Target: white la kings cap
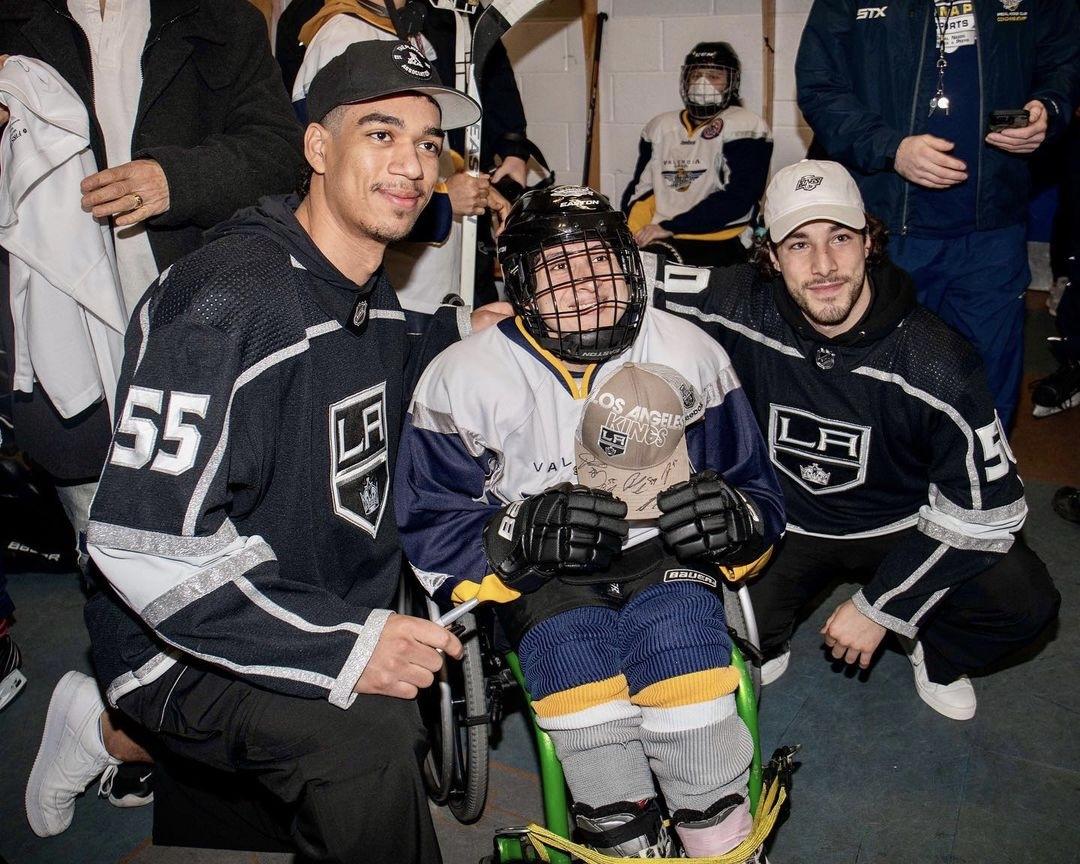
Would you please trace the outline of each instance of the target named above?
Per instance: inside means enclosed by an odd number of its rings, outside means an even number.
[[[783,168],[774,175],[766,190],[763,211],[764,222],[773,243],[779,243],[798,227],[811,221],[832,221],[859,231],[866,227],[866,219],[863,201],[858,188],[848,171],[837,162],[818,160],[803,160]]]
[[[660,515],[655,502],[657,495],[672,485],[690,479],[690,466],[684,433],[686,427],[703,413],[704,407],[700,396],[692,385],[674,370],[663,365],[627,363],[596,388],[585,404],[576,439],[576,466],[579,484],[607,491],[627,504],[629,520],[653,519]]]

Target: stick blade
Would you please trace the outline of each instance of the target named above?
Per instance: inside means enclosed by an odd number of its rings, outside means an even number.
[[[486,9],[477,22],[473,35],[473,46],[472,59],[476,77],[478,81],[482,77],[484,66],[489,55],[494,46],[512,26],[494,4]]]
[[[482,76],[485,63],[493,47],[515,24],[542,4],[545,0],[496,0],[486,7],[477,22],[473,35],[472,60],[478,82]]]

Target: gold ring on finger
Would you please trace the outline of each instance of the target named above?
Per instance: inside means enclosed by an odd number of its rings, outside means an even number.
[[[134,200],[134,204],[132,208],[129,209],[132,211],[137,210],[143,206],[143,199],[139,193],[131,193],[131,196]]]

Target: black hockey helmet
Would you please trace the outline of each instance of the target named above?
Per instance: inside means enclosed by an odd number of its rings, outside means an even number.
[[[741,69],[741,64],[732,46],[725,42],[703,42],[697,44],[686,56],[680,75],[680,96],[689,115],[696,123],[705,122],[732,104],[738,104]],[[718,86],[710,77],[709,72],[726,71],[726,82]]]
[[[497,243],[497,253],[502,268],[507,296],[531,337],[561,360],[580,363],[599,362],[618,355],[634,342],[641,325],[649,297],[638,252],[624,216],[613,208],[605,196],[585,186],[556,186],[527,192],[513,205]]]

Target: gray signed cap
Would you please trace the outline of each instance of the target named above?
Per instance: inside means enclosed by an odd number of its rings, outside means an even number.
[[[576,468],[579,484],[607,491],[627,504],[629,520],[653,519],[660,515],[655,500],[659,492],[690,477],[690,464],[684,435],[686,426],[702,415],[703,403],[695,388],[675,370],[658,364],[626,363],[591,394],[584,408],[576,439]]]
[[[353,43],[342,53],[330,61],[316,74],[309,87],[306,98],[307,115],[310,122],[319,122],[337,106],[385,98],[409,92],[417,92],[431,97],[441,108],[441,127],[448,130],[473,125],[481,116],[480,106],[468,96],[442,84],[435,69],[419,50],[405,42],[374,40]]]

